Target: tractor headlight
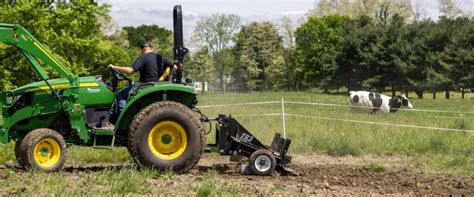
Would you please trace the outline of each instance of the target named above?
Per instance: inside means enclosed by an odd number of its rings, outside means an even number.
[[[15,95],[13,91],[6,91],[5,94],[5,104],[7,107],[11,107],[13,104],[15,100]]]

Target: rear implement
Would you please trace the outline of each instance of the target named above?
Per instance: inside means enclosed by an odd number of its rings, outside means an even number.
[[[286,166],[291,162],[291,157],[287,155],[288,149],[291,143],[291,139],[281,137],[280,134],[276,133],[270,146],[267,146],[262,143],[236,120],[230,116],[224,115],[219,115],[215,120],[217,121],[216,126],[216,144],[209,145],[216,148],[220,155],[231,155],[231,160],[238,162],[241,156],[247,157],[249,161],[248,170],[255,175],[270,175],[275,170],[285,175],[298,175],[298,174]],[[247,171],[244,165],[243,174]]]

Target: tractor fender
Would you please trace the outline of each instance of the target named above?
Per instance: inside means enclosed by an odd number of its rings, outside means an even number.
[[[132,121],[135,115],[141,111],[142,109],[151,104],[160,101],[173,101],[181,103],[186,106],[193,108],[196,103],[196,93],[194,87],[192,86],[180,84],[175,84],[167,82],[160,83],[156,83],[152,85],[138,89],[135,94],[130,96],[125,107],[121,112],[117,119],[115,125],[115,129],[116,133],[127,132]]]

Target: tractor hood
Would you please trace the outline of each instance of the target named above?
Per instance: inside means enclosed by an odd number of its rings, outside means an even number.
[[[47,91],[50,89],[47,84],[43,81],[38,81],[40,82],[35,82],[25,85],[13,90],[14,94],[17,95],[29,92],[42,91]],[[63,89],[71,87],[69,81],[65,78],[59,78],[57,79],[53,79],[47,80],[53,89]],[[95,78],[97,77],[79,77],[79,87],[99,87],[99,81]]]

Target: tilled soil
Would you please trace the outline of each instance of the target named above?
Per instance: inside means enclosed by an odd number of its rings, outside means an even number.
[[[209,172],[214,172],[213,183],[221,186],[234,185],[242,189],[242,193],[264,196],[271,195],[288,195],[293,196],[298,194],[307,195],[349,195],[360,194],[383,195],[391,194],[414,195],[424,194],[447,195],[459,195],[474,196],[474,176],[468,176],[445,174],[429,174],[408,168],[405,163],[406,158],[395,156],[334,157],[317,155],[296,155],[290,167],[300,174],[299,176],[283,176],[276,172],[269,176],[253,176],[240,174],[240,166],[236,163],[230,162],[228,157],[221,157],[205,155],[200,161],[196,167],[186,174],[177,176],[171,181],[166,181],[155,179],[147,181],[157,187],[166,187],[170,194],[176,194],[175,192],[186,193],[190,192],[185,188],[190,188],[194,184],[204,181]],[[68,164],[62,171],[77,180],[89,172],[98,171],[108,168],[131,168],[134,164],[98,164],[72,165]],[[380,163],[385,167],[381,170],[376,170],[366,167],[368,163]],[[15,168],[19,173],[23,173],[12,164],[0,167],[1,168]]]
[[[443,174],[428,174],[405,167],[404,157],[353,157],[305,156],[299,155],[294,158],[291,168],[300,174],[300,176],[282,176],[275,172],[272,176],[263,177],[255,176],[244,176],[239,173],[237,164],[223,162],[222,158],[207,159],[198,165],[198,169],[204,169],[208,168],[218,170],[223,179],[234,179],[239,181],[244,187],[257,194],[295,194],[299,193],[308,194],[358,194],[362,193],[367,194],[446,194],[465,195],[470,196],[474,195],[474,176],[466,176]],[[377,172],[364,166],[373,162],[382,164],[386,167],[381,171]],[[212,164],[211,160],[222,160],[217,164]],[[199,174],[199,172],[193,171],[192,174]]]

